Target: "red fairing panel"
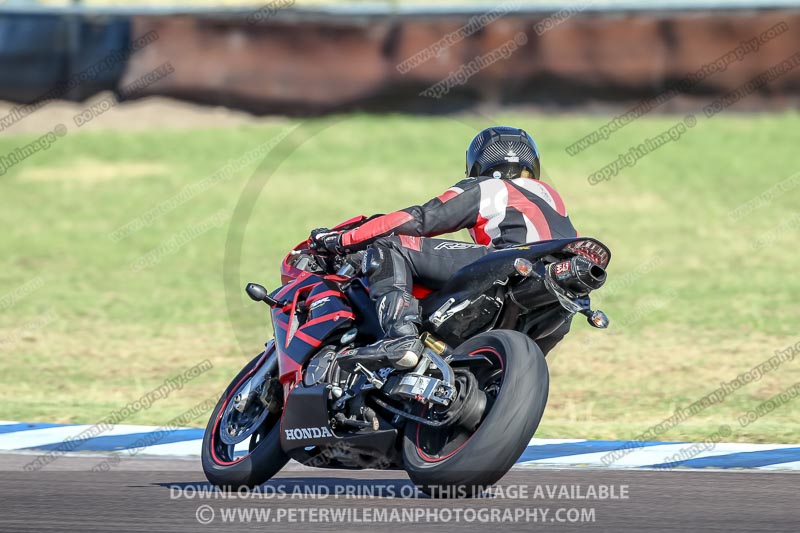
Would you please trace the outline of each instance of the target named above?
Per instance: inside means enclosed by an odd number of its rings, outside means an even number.
[[[280,380],[287,393],[293,384],[301,379],[302,366],[317,350],[336,329],[350,325],[355,317],[346,299],[335,282],[325,277],[303,272],[294,282],[283,287],[276,293],[277,297],[291,301],[290,305],[272,310],[272,318],[274,326],[275,344],[278,354]],[[297,309],[302,301],[308,311],[302,315],[297,315]]]

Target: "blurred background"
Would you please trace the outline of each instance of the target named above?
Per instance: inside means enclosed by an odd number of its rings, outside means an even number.
[[[542,151],[543,179],[559,189],[578,232],[604,241],[613,251],[608,284],[592,298],[613,321],[609,331],[593,330],[581,320],[550,358],[550,403],[537,437],[629,439],[746,373],[747,384],[661,436],[660,440],[701,440],[725,423],[734,428],[730,441],[798,443],[797,403],[782,405],[750,425],[736,423],[745,413],[800,381],[798,345],[800,158],[800,2],[783,0],[674,1],[472,2],[200,1],[8,1],[0,7],[0,420],[92,423],[206,358],[214,367],[168,398],[132,416],[126,423],[161,424],[222,389],[271,334],[265,308],[241,297],[246,281],[277,287],[279,261],[313,228],[425,202],[463,177],[465,147],[477,131],[493,124],[517,125],[532,133]],[[761,364],[782,353],[778,366]]]

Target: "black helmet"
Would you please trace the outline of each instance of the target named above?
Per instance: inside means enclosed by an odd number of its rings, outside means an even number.
[[[474,137],[466,152],[466,173],[468,177],[481,176],[491,176],[507,179],[521,177],[526,169],[532,175],[524,177],[540,178],[540,158],[538,149],[532,137],[522,129],[504,126],[494,126],[483,130]]]

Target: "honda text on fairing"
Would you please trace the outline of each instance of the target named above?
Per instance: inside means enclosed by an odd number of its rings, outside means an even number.
[[[415,286],[415,296],[421,297],[423,354],[416,367],[404,371],[389,367],[373,371],[359,365],[350,373],[337,365],[336,355],[379,340],[383,336],[363,270],[363,251],[355,254],[323,254],[301,242],[281,264],[283,286],[269,294],[263,286],[251,283],[245,289],[251,299],[269,304],[275,334],[262,352],[246,365],[225,391],[210,418],[203,441],[202,464],[208,480],[221,487],[256,486],[270,479],[291,459],[310,466],[341,469],[403,469],[420,489],[433,495],[440,491],[468,495],[499,480],[519,458],[537,429],[548,399],[549,375],[544,356],[534,340],[542,338],[579,313],[586,315],[590,324],[601,329],[609,324],[603,312],[590,310],[589,294],[604,284],[611,252],[599,241],[584,237],[553,240],[496,250],[457,272],[442,289],[434,292]],[[337,226],[341,230],[358,226],[367,219],[360,217]]]

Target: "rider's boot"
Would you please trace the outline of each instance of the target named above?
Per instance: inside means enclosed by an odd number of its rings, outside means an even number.
[[[373,344],[340,353],[336,358],[340,367],[347,371],[353,371],[358,363],[370,370],[375,370],[389,366],[399,369],[409,369],[416,366],[424,348],[419,336],[417,325],[420,319],[418,301],[406,291],[392,291],[378,299],[377,306],[380,323],[387,336]]]

